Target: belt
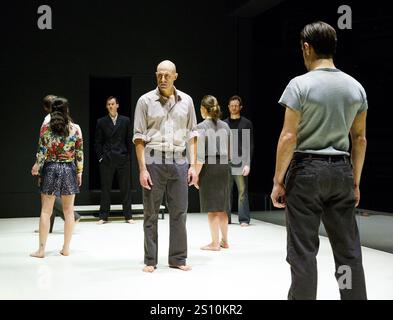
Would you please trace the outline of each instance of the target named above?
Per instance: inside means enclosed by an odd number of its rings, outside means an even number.
[[[312,160],[319,160],[331,162],[336,162],[340,161],[349,162],[349,156],[347,155],[328,155],[320,154],[304,153],[300,153],[298,152],[294,154],[294,159],[297,160],[309,159]]]
[[[162,151],[151,149],[149,150],[148,151],[148,156],[158,159],[160,158],[164,160],[165,159],[180,159],[185,158],[186,152],[184,151],[181,152],[177,151]]]

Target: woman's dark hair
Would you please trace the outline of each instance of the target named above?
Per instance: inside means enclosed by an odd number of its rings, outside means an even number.
[[[312,46],[318,58],[332,58],[336,51],[337,41],[337,37],[335,29],[327,23],[320,21],[318,21],[313,23],[306,25],[303,29],[300,34],[301,43],[307,42]]]
[[[207,111],[209,117],[211,117],[214,123],[217,123],[217,120],[220,119],[221,115],[220,107],[217,100],[214,96],[209,95],[205,95],[207,96],[204,96],[201,102],[201,104]]]
[[[53,101],[51,107],[51,113],[50,128],[53,133],[60,136],[65,136],[65,137],[69,135],[69,125],[72,120],[69,115],[69,105],[67,99],[60,97],[56,97]]]

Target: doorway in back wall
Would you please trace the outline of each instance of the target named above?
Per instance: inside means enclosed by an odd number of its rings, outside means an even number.
[[[117,97],[119,104],[119,114],[130,117],[132,99],[131,94],[132,87],[131,76],[90,76],[89,103],[89,111],[90,115],[89,124],[89,134],[91,138],[89,145],[89,188],[92,192],[101,190],[99,167],[99,165],[94,146],[94,141],[96,128],[96,124],[98,119],[107,115],[106,102],[107,98],[111,96]],[[118,183],[116,178],[114,178],[112,190],[116,192],[119,191]]]

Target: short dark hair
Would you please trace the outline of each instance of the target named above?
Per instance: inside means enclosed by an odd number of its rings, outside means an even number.
[[[51,107],[52,103],[57,97],[54,95],[48,95],[43,98],[43,107],[46,112],[50,113],[51,111]]]
[[[106,101],[107,102],[110,100],[114,99],[116,102],[116,104],[119,104],[117,97],[113,96],[109,96]]]
[[[321,21],[317,21],[306,25],[300,33],[300,37],[302,44],[305,42],[309,43],[313,48],[316,54],[320,58],[332,58],[336,52],[337,40],[337,35],[335,29],[330,25],[326,23]]]
[[[237,95],[233,95],[233,96],[229,98],[228,103],[229,105],[230,103],[230,102],[234,100],[238,100],[241,107],[242,105],[242,101],[241,97]]]

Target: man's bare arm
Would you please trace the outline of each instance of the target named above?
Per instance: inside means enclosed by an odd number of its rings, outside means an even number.
[[[275,174],[273,180],[274,183],[271,195],[271,199],[275,207],[280,208],[285,208],[285,194],[284,177],[294,153],[295,148],[297,143],[297,131],[298,125],[300,121],[300,113],[292,109],[287,107],[285,114],[284,125],[278,142],[276,159],[276,163]]]
[[[285,174],[287,170],[294,153],[297,141],[297,130],[300,119],[300,113],[289,108],[286,108],[284,123],[283,128],[280,135],[277,147],[276,161],[276,165],[274,178],[274,182],[282,184],[284,181]]]
[[[366,135],[366,123],[367,111],[364,111],[356,116],[350,130],[351,140],[352,144],[351,157],[353,169],[355,193],[356,201],[356,207],[359,203],[360,199],[360,192],[359,190],[361,175],[364,163],[367,144]]]
[[[141,139],[136,139],[134,142],[136,149],[136,155],[137,157],[140,176],[139,178],[141,186],[146,189],[150,190],[152,185],[153,185],[151,178],[146,166],[145,157],[145,142]]]

